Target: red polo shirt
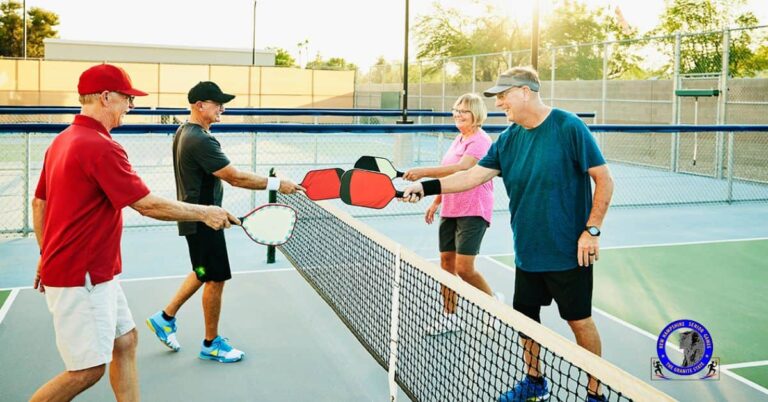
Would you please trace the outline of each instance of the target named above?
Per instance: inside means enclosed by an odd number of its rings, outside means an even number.
[[[41,278],[44,285],[55,287],[72,287],[85,285],[85,273],[90,273],[91,283],[96,284],[108,281],[121,272],[120,244],[122,231],[122,209],[149,194],[150,190],[132,168],[123,147],[114,141],[102,124],[87,116],[77,115],[71,125],[56,137],[46,152],[43,168],[34,197],[46,201],[43,229],[42,263]]]

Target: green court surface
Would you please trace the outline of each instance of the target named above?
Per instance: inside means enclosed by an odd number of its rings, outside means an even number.
[[[720,357],[723,365],[768,360],[768,349],[764,345],[764,338],[768,330],[768,317],[765,313],[768,297],[765,288],[768,277],[765,262],[768,258],[768,240],[755,240],[610,249],[601,250],[600,258],[595,271],[594,306],[655,336],[670,322],[680,319],[689,319],[697,321],[706,327],[712,335],[715,356]],[[768,366],[733,370],[740,375],[764,387],[768,387]],[[514,258],[509,256],[493,257],[506,265],[514,266]]]
[[[731,369],[732,372],[749,380],[764,387],[768,384],[768,364],[763,366],[735,369]]]
[[[2,290],[4,291],[0,291],[0,308],[2,307],[4,303],[8,296],[9,296],[10,292],[9,290]]]

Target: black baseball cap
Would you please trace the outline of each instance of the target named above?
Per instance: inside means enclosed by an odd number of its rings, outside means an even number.
[[[227,94],[222,92],[218,85],[210,81],[202,81],[192,87],[188,93],[188,100],[190,104],[192,104],[198,101],[211,101],[223,104],[235,99],[235,95]]]

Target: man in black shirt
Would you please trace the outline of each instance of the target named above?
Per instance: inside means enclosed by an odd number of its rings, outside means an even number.
[[[241,171],[234,167],[222,150],[219,142],[209,131],[210,125],[221,120],[221,115],[225,109],[224,104],[234,99],[234,95],[226,94],[213,82],[205,81],[197,84],[187,93],[191,111],[189,120],[180,126],[173,139],[173,157],[177,196],[180,201],[196,204],[222,206],[223,193],[222,180],[234,186],[249,189],[262,189],[277,190],[285,194],[291,194],[305,189],[289,180],[263,177],[250,172]],[[179,234],[186,237],[192,266],[192,270],[166,308],[148,318],[147,323],[162,343],[174,351],[179,351],[180,345],[176,337],[176,314],[183,304],[204,284],[203,307],[205,323],[205,336],[199,358],[227,363],[241,360],[245,353],[232,347],[225,338],[219,335],[218,330],[222,293],[225,282],[231,278],[231,274],[223,231],[210,230],[204,225],[198,225],[194,222],[179,223]]]

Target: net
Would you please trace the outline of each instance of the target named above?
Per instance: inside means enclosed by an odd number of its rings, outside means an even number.
[[[278,248],[329,305],[379,364],[390,372],[391,394],[395,382],[413,401],[496,401],[524,377],[526,372],[523,356],[523,334],[541,345],[539,356],[542,372],[550,384],[551,400],[586,401],[589,373],[599,381],[606,400],[615,401],[672,400],[668,396],[607,362],[578,347],[546,328],[444,271],[325,202],[315,203],[304,196],[278,194],[277,202],[290,205],[297,209],[298,219],[292,240]],[[461,330],[439,336],[428,336],[429,328],[443,316],[446,290],[456,294],[455,320]]]

